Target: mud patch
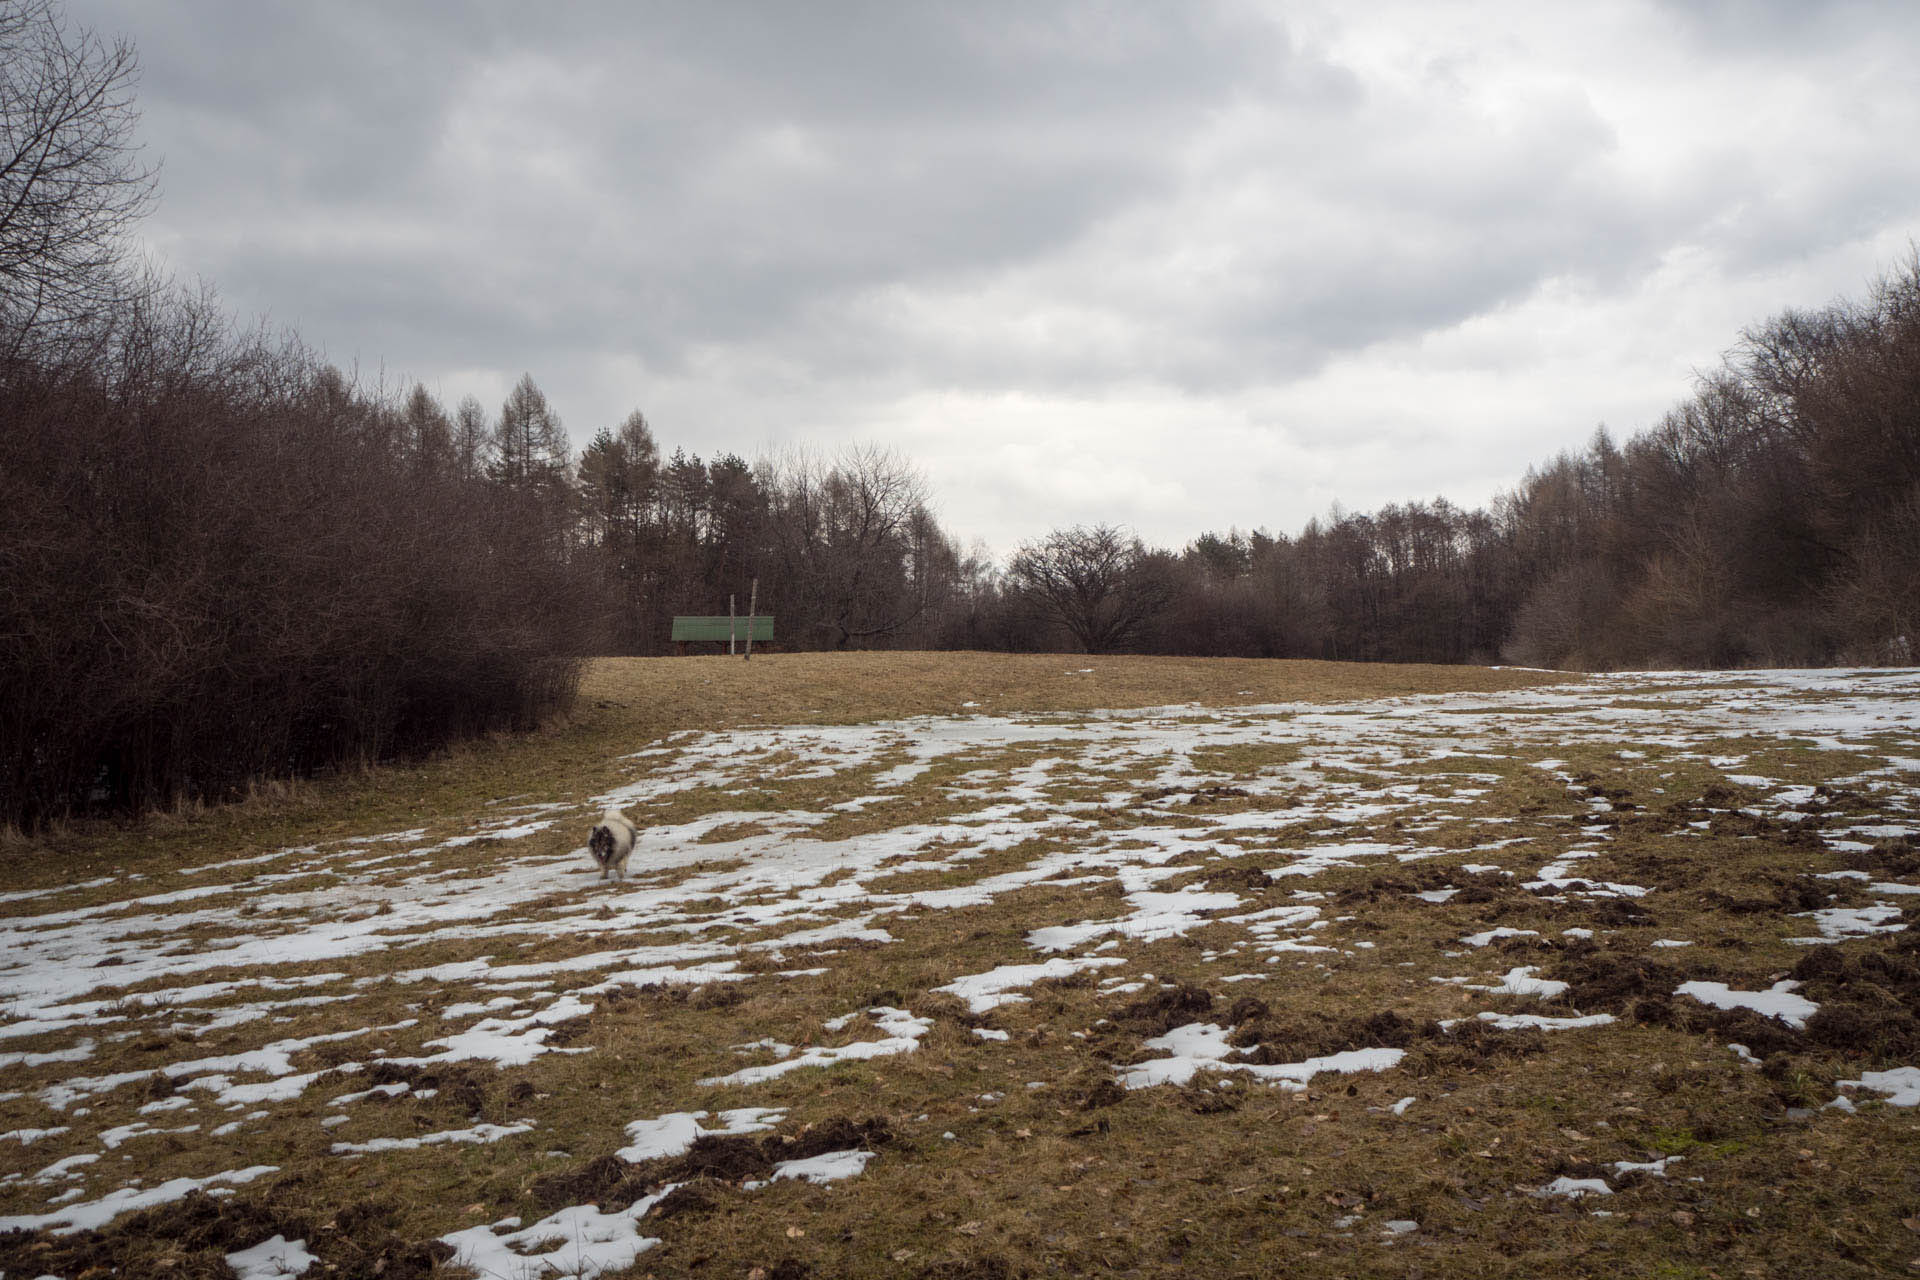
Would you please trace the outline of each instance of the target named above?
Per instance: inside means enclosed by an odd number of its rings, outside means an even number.
[[[700,1215],[712,1212],[721,1207],[720,1194],[717,1189],[721,1184],[709,1179],[700,1179],[680,1185],[659,1201],[651,1211],[651,1218],[664,1219],[685,1215]]]
[[[373,1085],[408,1084],[417,1092],[426,1089],[438,1090],[438,1098],[445,1099],[470,1115],[493,1119],[485,1114],[490,1095],[483,1076],[468,1067],[448,1065],[421,1066],[381,1061],[370,1063],[365,1078]]]
[[[108,1228],[55,1236],[16,1230],[0,1235],[0,1275],[112,1275],[149,1274],[162,1267],[166,1275],[211,1280],[232,1280],[224,1254],[249,1247],[278,1233],[289,1239],[306,1239],[312,1234],[310,1222],[302,1216],[285,1213],[256,1201],[219,1200],[196,1190],[178,1202],[124,1216]]]
[[[1877,841],[1868,849],[1849,851],[1841,856],[1848,868],[1886,875],[1909,875],[1920,871],[1920,842],[1910,835]]]
[[[917,1272],[917,1280],[1025,1280],[1031,1273],[1024,1268],[1016,1266],[1003,1257],[992,1255],[978,1258],[947,1260]]]
[[[1636,1017],[1636,1007],[1647,1000],[1664,1007],[1676,989],[1691,976],[1670,965],[1640,956],[1600,950],[1565,953],[1549,967],[1547,977],[1570,985],[1557,999],[1584,1014],[1609,1012],[1663,1025],[1671,1019],[1663,1011],[1645,1019]]]
[[[1245,789],[1228,785],[1212,784],[1196,788],[1188,787],[1161,787],[1139,792],[1138,803],[1149,804],[1186,795],[1188,805],[1200,806],[1247,798],[1250,793]]]
[[[1163,1035],[1174,1028],[1201,1020],[1210,1014],[1214,1000],[1213,994],[1202,988],[1182,984],[1171,989],[1165,989],[1146,999],[1134,1002],[1110,1015],[1111,1021],[1144,1037]]]
[[[151,1276],[182,1280],[233,1280],[226,1254],[252,1247],[275,1235],[305,1241],[332,1280],[423,1280],[440,1274],[455,1250],[441,1241],[407,1241],[391,1232],[394,1210],[369,1200],[350,1205],[325,1223],[316,1224],[310,1216],[254,1199],[218,1199],[197,1190],[177,1202],[123,1216],[106,1228],[56,1236],[17,1231],[0,1234],[0,1274],[68,1277]]]
[[[1237,865],[1211,872],[1202,882],[1207,889],[1219,891],[1262,892],[1275,887],[1275,882],[1266,869],[1254,866]]]
[[[1865,951],[1822,946],[1809,951],[1795,966],[1790,975],[1803,983],[1802,993],[1821,1007],[1807,1019],[1806,1040],[1857,1059],[1912,1061],[1920,1052],[1920,944],[1904,935],[1891,948]]]
[[[735,1183],[747,1180],[763,1180],[771,1177],[776,1160],[765,1152],[759,1142],[747,1137],[702,1134],[683,1155],[649,1164],[649,1183],[657,1183],[706,1178]]]
[[[1241,1060],[1262,1065],[1275,1065],[1300,1062],[1352,1050],[1372,1048],[1407,1048],[1418,1043],[1446,1038],[1446,1032],[1434,1021],[1414,1021],[1390,1010],[1359,1018],[1338,1019],[1317,1013],[1279,1018],[1269,1016],[1252,1018],[1237,1025],[1228,1043],[1248,1051]]]
[[[762,1140],[763,1149],[780,1161],[806,1159],[831,1152],[856,1149],[877,1150],[896,1144],[896,1136],[883,1118],[871,1117],[861,1121],[839,1118],[805,1127],[800,1134],[790,1139],[772,1136]]]
[[[1545,1052],[1549,1046],[1545,1033],[1535,1029],[1501,1029],[1478,1019],[1466,1019],[1443,1031],[1437,1039],[1426,1040],[1410,1047],[1400,1066],[1417,1077],[1458,1070],[1474,1070],[1489,1063],[1526,1058]]]
[[[1808,877],[1767,876],[1759,880],[1759,892],[1735,895],[1709,890],[1701,895],[1702,902],[1712,908],[1734,915],[1761,915],[1812,911],[1833,905],[1855,894],[1843,881],[1816,881]]]
[[[603,1155],[574,1168],[537,1177],[531,1187],[531,1193],[542,1209],[550,1212],[573,1205],[594,1204],[606,1213],[623,1209],[649,1193],[653,1182],[632,1165],[612,1155]]]

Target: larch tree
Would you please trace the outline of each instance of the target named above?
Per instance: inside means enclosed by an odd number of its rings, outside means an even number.
[[[529,374],[524,374],[503,403],[494,431],[492,469],[496,478],[513,489],[557,489],[567,481],[570,451],[564,427]]]

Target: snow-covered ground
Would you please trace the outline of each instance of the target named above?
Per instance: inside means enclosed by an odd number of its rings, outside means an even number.
[[[1201,931],[1247,989],[1337,958],[1350,963],[1373,946],[1316,884],[1329,870],[1415,864],[1438,858],[1552,898],[1637,900],[1649,890],[1605,868],[1610,833],[1598,821],[1557,844],[1511,837],[1512,817],[1485,803],[1506,762],[1537,767],[1566,781],[1568,815],[1605,815],[1611,803],[1580,788],[1561,757],[1601,743],[1622,762],[1709,770],[1740,788],[1755,816],[1804,813],[1815,791],[1756,762],[1770,743],[1864,756],[1843,785],[1875,799],[1876,820],[1821,832],[1834,853],[1920,831],[1920,671],[1634,674],[1504,693],[1422,696],[1337,705],[1182,706],[1076,715],[957,715],[848,727],[775,727],[677,735],[636,751],[630,781],[577,808],[508,799],[456,824],[253,854],[154,880],[131,868],[110,881],[0,896],[1,1099],[20,1120],[0,1137],[0,1185],[19,1209],[0,1225],[66,1233],[200,1189],[239,1186],[271,1170],[223,1163],[232,1135],[263,1132],[325,1088],[338,1126],[374,1091],[352,1079],[380,1063],[523,1066],[551,1053],[584,1053],[555,1032],[625,986],[812,981],[861,959],[849,944],[888,945],[903,919],[986,906],[1035,888],[1084,887],[1086,907],[1036,925],[1017,948],[936,988],[983,1016],[1022,1002],[1036,981],[1083,974],[1117,998],[1160,985],[1131,958],[1138,948]],[[686,1075],[686,1111],[609,1119],[606,1148],[636,1160],[683,1148],[701,1133],[760,1132],[782,1114],[754,1106],[756,1088],[792,1073],[916,1053],[932,1022],[905,991],[898,1006],[856,1007],[743,1051],[754,1061],[723,1076]],[[584,1274],[626,1265],[653,1243],[641,1221],[662,1192],[614,1214],[578,1205],[525,1228],[516,1220],[448,1232],[464,1259],[495,1274]],[[1221,1023],[1197,1021],[1142,1041],[1140,1059],[1114,1072],[1123,1087],[1150,1088],[1227,1070],[1250,1086],[1299,1089],[1319,1073],[1392,1070],[1401,1051],[1380,1046],[1294,1063],[1247,1063]],[[1430,977],[1497,1007],[1465,1015],[1579,1035],[1611,1018],[1522,1012],[1565,988],[1494,956],[1490,944],[1538,931],[1497,928],[1460,938]],[[1780,924],[1814,946],[1900,929],[1916,883],[1859,873],[1846,880],[1866,897]],[[582,846],[592,812],[620,804],[644,827],[625,884],[598,883]],[[535,1128],[522,1121],[331,1144],[339,1160],[369,1160],[388,1150],[498,1143]],[[1786,981],[1753,992],[1692,980],[1678,990],[1711,1007],[1746,1007],[1801,1027],[1817,1007]],[[161,1136],[200,1153],[200,1173],[147,1186],[119,1156]],[[452,1001],[391,1022],[355,1018],[372,994],[431,989]],[[1192,879],[1194,870],[1256,867],[1286,890],[1284,905]],[[893,825],[855,822],[904,790],[933,786],[939,817]],[[295,1274],[306,1246],[275,1239],[232,1259],[238,1275]],[[1209,752],[1246,746],[1297,748],[1297,759],[1236,776],[1209,769]],[[812,784],[845,800],[773,810],[742,799],[770,784]],[[871,1152],[831,1152],[775,1176],[821,1180],[859,1176]],[[115,1070],[120,1045],[167,1033],[180,1051],[162,1065]],[[95,1112],[148,1090],[157,1075],[169,1083],[135,1120],[100,1128]],[[1906,1075],[1868,1073],[1854,1087],[1906,1106],[1920,1097]],[[692,819],[657,822],[651,812],[699,794],[713,803]],[[244,1032],[252,1048],[196,1054],[195,1038]],[[1542,1196],[1603,1195],[1605,1181],[1561,1179]],[[1472,845],[1429,846],[1422,837],[1473,823]],[[1652,942],[1683,971],[1699,938]],[[336,1030],[290,1038],[283,1021],[325,1016]],[[572,941],[563,959],[516,960],[518,951]],[[707,1119],[706,1092],[718,1087],[740,1104]],[[1245,803],[1210,805],[1203,789],[1231,783]],[[1437,909],[1453,891],[1428,889],[1417,896]],[[1287,828],[1309,821],[1326,832],[1306,840]]]

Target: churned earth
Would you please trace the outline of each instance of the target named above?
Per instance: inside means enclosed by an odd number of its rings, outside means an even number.
[[[1100,708],[1078,694],[1025,699],[979,664],[938,713],[921,714],[635,732],[569,788],[510,752],[469,804],[418,809],[418,825],[260,848],[226,836],[191,854],[148,855],[143,827],[93,833],[66,875],[44,857],[0,905],[0,1270],[8,1276],[798,1276],[1887,1274],[1920,1261],[1920,727],[1920,671],[1645,673],[1566,680],[1509,672],[1462,691],[1354,696],[1366,677],[1274,701],[1247,662],[1248,686],[1163,705]],[[644,828],[626,882],[602,881],[583,848],[590,821],[610,804]],[[1071,685],[1123,669],[1130,698],[1152,689],[1151,662],[1056,657],[1050,679]],[[799,655],[762,655],[755,681],[815,681],[765,706],[834,695]],[[690,659],[650,669],[726,683],[737,665]]]

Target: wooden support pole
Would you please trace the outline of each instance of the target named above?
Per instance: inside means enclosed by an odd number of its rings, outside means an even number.
[[[729,599],[729,656],[733,656],[736,652],[735,644],[736,628],[735,603],[736,595],[730,592]],[[749,617],[749,636],[751,632],[751,617]]]
[[[753,642],[754,621],[757,611],[757,576],[752,581],[748,619],[748,624],[744,657],[742,661],[750,661]]]

